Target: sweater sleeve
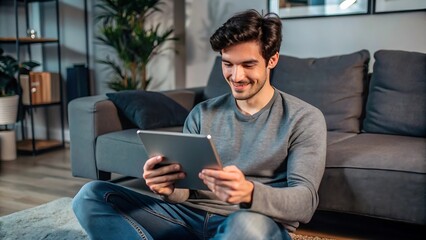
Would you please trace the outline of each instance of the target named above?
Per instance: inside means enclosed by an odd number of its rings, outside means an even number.
[[[325,168],[326,146],[326,126],[324,118],[321,112],[317,109],[313,109],[295,120],[292,133],[289,140],[289,147],[287,159],[287,178],[288,186],[281,188],[272,187],[258,182],[254,182],[253,200],[250,210],[258,212],[270,216],[280,222],[292,223],[293,222],[300,222],[307,223],[312,217],[319,203],[318,190]]]
[[[200,132],[200,127],[198,123],[200,122],[200,112],[199,108],[200,108],[198,105],[194,107],[194,108],[189,114],[186,119],[184,124],[183,131],[185,133],[199,134]]]

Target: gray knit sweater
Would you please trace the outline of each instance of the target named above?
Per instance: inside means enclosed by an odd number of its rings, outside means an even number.
[[[326,141],[326,127],[324,117],[319,110],[297,98],[282,92],[275,90],[274,96],[267,105],[256,114],[249,116],[242,114],[238,109],[232,95],[228,94],[200,103],[192,110],[185,123],[184,132],[199,134],[211,135],[219,155],[224,166],[235,165],[245,174],[246,178],[254,183],[254,189],[251,208],[247,209],[264,214],[283,224],[288,230],[293,231],[299,226],[299,222],[305,223],[310,220],[319,202],[317,191],[325,169]],[[222,215],[227,215],[239,209],[239,205],[231,205],[217,199],[213,193],[208,191],[198,191],[188,201],[184,202],[185,205]]]

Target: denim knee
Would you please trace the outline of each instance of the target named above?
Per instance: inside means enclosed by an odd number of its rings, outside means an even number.
[[[87,183],[84,185],[83,186],[76,195],[73,200],[73,208],[76,207],[78,207],[79,204],[77,203],[87,200],[88,198],[92,199],[94,197],[98,196],[100,191],[97,190],[101,187],[99,186],[101,186],[107,182],[98,181],[96,180],[97,181],[92,181]]]
[[[219,226],[217,234],[218,239],[282,239],[286,239],[286,231],[283,227],[279,226],[273,219],[262,214],[257,213],[248,211],[238,211],[228,216],[228,218]],[[282,230],[285,234],[285,235],[282,234]]]
[[[93,182],[86,183],[80,190],[73,199],[72,203],[72,207],[74,212],[78,219],[84,218],[86,214],[87,215],[90,214],[90,206],[88,209],[87,204],[87,203],[91,201],[103,201],[104,195],[104,191],[101,189],[105,189],[105,185],[109,185],[111,183],[100,181],[91,181]]]

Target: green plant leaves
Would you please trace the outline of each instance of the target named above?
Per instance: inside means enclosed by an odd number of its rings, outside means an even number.
[[[31,61],[23,62],[20,66],[17,60],[13,57],[9,55],[4,55],[4,50],[0,48],[0,96],[7,96],[16,94],[20,92],[19,85],[16,76],[18,72],[27,74],[35,67],[41,64]]]
[[[160,32],[160,24],[149,26],[145,24],[146,19],[154,13],[162,10],[158,7],[163,3],[159,0],[100,0],[96,6],[100,11],[96,18],[101,24],[100,33],[96,38],[100,43],[113,49],[115,53],[121,61],[120,63],[113,63],[110,59],[97,61],[112,68],[113,74],[108,85],[111,89],[135,89],[139,88],[146,89],[151,79],[146,75],[146,67],[151,58],[162,51],[161,48],[164,43],[168,41],[174,41],[178,39],[173,37],[173,27]]]

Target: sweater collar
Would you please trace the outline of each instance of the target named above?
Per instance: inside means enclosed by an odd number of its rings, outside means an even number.
[[[238,119],[244,121],[251,121],[256,119],[264,112],[270,109],[273,104],[277,98],[279,93],[278,92],[276,88],[274,88],[274,94],[273,96],[267,104],[260,110],[256,113],[252,115],[246,115],[241,112],[238,107],[236,102],[235,98],[232,97],[231,99],[234,111]]]

